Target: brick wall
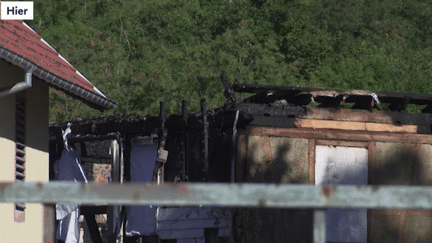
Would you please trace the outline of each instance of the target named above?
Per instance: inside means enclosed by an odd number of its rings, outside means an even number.
[[[96,164],[89,164],[89,166],[91,173],[91,178],[90,178],[92,182],[101,183],[108,183],[111,172],[111,165],[109,164],[98,164],[94,163]],[[107,219],[107,215],[105,214],[101,214],[103,215],[96,215],[96,221],[99,227],[99,229],[102,234],[103,240],[105,240],[107,236],[107,227],[106,223]],[[92,243],[92,241],[89,233],[87,227],[86,222],[83,220],[81,223],[80,243]]]
[[[94,182],[101,183],[108,183],[111,171],[111,165],[109,164],[93,164],[92,171],[92,179]]]

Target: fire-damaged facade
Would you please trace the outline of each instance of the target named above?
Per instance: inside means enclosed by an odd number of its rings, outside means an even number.
[[[230,85],[225,75],[221,75],[227,101],[223,107],[212,109],[206,107],[205,100],[201,100],[201,111],[192,113],[187,111],[187,103],[183,101],[181,114],[165,115],[162,101],[159,117],[143,117],[136,115],[111,116],[71,122],[72,135],[68,140],[80,151],[81,159],[91,179],[96,180],[98,164],[109,164],[110,178],[102,181],[126,182],[133,181],[161,183],[166,182],[208,182],[302,184],[397,185],[430,185],[432,181],[432,138],[431,134],[432,114],[432,95],[423,95],[361,91],[241,84]],[[247,209],[151,207],[131,208],[117,206],[109,207],[84,207],[83,211],[93,242],[102,242],[103,238],[116,242],[121,234],[123,242],[136,242],[138,236],[145,243],[157,239],[161,242],[313,242],[314,209]],[[346,209],[326,209],[326,242],[428,242],[432,236],[432,215],[431,211],[409,210],[386,210]],[[61,130],[67,129],[67,123],[50,125],[50,160],[52,165],[59,158],[63,143]],[[102,221],[106,222],[108,230],[101,236],[97,230]],[[145,219],[138,222],[129,217],[134,214],[147,215]],[[108,214],[106,221],[95,220],[95,214]],[[250,97],[243,100],[237,98],[238,93],[251,93]],[[417,113],[406,112],[406,108],[423,110]],[[137,222],[137,228],[132,227],[133,222]]]

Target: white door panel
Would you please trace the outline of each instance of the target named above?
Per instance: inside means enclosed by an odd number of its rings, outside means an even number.
[[[364,148],[341,147],[329,146],[316,146],[315,184],[333,184],[356,185],[367,185],[367,171],[368,151]],[[330,209],[326,211],[326,240],[337,242],[366,242],[367,236],[367,209]]]

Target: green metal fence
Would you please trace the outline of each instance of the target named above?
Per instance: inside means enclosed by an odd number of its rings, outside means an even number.
[[[207,206],[230,207],[285,208],[315,208],[314,223],[314,242],[325,242],[325,222],[324,209],[329,208],[340,208],[399,209],[432,209],[432,187],[424,186],[355,186],[339,185],[335,186],[295,184],[271,184],[231,183],[186,183],[157,185],[153,184],[88,184],[53,182],[45,183],[21,182],[7,183],[3,181],[0,185],[0,202],[19,202],[53,204],[57,203],[98,204],[118,204],[127,205],[152,204],[162,206]]]

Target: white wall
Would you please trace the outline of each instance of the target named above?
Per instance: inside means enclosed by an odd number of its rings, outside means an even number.
[[[49,164],[48,143],[49,87],[45,82],[34,80],[33,87],[25,92],[27,101],[26,106],[26,172],[26,181],[48,181],[48,168]],[[9,203],[4,203],[0,205],[0,214],[2,219],[0,222],[0,242],[43,242],[44,206],[37,204],[26,204],[25,215],[25,222],[14,222],[14,205]],[[0,176],[0,181],[14,181],[15,177],[14,173],[15,169],[15,95],[11,95],[6,97],[0,98],[0,161],[1,165]],[[23,81],[26,72],[0,59],[0,88],[19,82]]]

